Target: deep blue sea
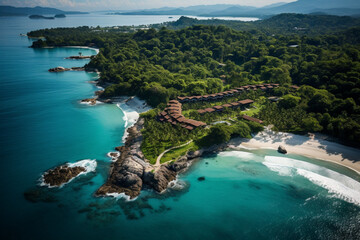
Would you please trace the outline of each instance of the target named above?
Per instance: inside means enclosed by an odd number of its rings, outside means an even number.
[[[80,104],[78,100],[92,96],[97,88],[90,82],[98,78],[95,73],[75,72],[49,73],[47,69],[58,66],[71,67],[84,65],[88,60],[69,60],[64,58],[82,51],[83,55],[95,54],[95,50],[71,48],[30,49],[31,40],[19,35],[31,30],[61,26],[69,27],[87,25],[95,26],[134,25],[169,21],[168,16],[112,16],[91,14],[70,16],[64,19],[48,20],[31,20],[25,17],[0,18],[0,139],[1,239],[199,239],[360,239],[360,190],[359,175],[342,167],[295,155],[281,156],[274,150],[253,150],[229,151],[197,161],[188,172],[179,177],[176,187],[161,195],[146,190],[135,201],[127,202],[123,199],[107,198],[94,198],[93,193],[107,178],[111,160],[105,155],[116,146],[121,145],[125,127],[124,114],[116,105],[103,105],[90,106]],[[95,159],[97,163],[96,171],[79,177],[60,189],[39,186],[39,180],[43,172],[60,164],[79,161],[85,159]],[[205,181],[197,181],[200,176],[205,176]],[[25,192],[32,201],[25,200]]]

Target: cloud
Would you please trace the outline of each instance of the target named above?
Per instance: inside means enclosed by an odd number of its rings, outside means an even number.
[[[120,10],[122,9],[126,10],[133,9],[143,9],[163,7],[180,7],[198,5],[227,4],[234,4],[251,6],[255,6],[259,7],[278,2],[291,2],[296,0],[0,0],[0,5],[7,5],[19,7],[33,7],[38,6],[49,7],[53,7],[66,10],[83,10],[87,11],[98,10]]]

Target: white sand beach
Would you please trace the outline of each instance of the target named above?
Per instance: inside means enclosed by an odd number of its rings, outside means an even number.
[[[281,145],[286,148],[288,153],[293,154],[302,155],[308,157],[336,163],[347,167],[355,171],[360,174],[360,149],[353,148],[334,142],[328,141],[316,136],[307,136],[297,135],[289,133],[276,132],[266,129],[264,131],[260,132],[251,139],[246,140],[242,139],[231,144],[234,147],[257,149],[277,149]]]

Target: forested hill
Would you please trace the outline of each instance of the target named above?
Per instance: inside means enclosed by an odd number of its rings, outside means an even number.
[[[178,21],[165,23],[164,25],[170,29],[180,29],[195,25],[223,25],[236,30],[247,31],[258,31],[260,30],[265,33],[272,34],[292,34],[315,35],[326,34],[356,26],[360,26],[360,18],[350,17],[343,16],[345,17],[326,15],[311,15],[286,13],[287,14],[281,14],[262,20],[252,22],[234,21],[215,19],[201,20],[185,17],[181,17]],[[160,28],[163,24],[157,24],[153,26]]]
[[[100,82],[112,83],[104,92],[103,97],[122,95],[136,95],[146,99],[149,104],[160,109],[171,99],[181,96],[213,93],[239,86],[258,83],[277,83],[281,85],[273,94],[284,98],[277,104],[268,105],[259,112],[259,117],[269,123],[274,124],[280,131],[320,131],[360,144],[360,27],[345,29],[339,28],[337,32],[325,35],[269,34],[261,28],[251,31],[237,31],[225,26],[214,26],[197,25],[174,31],[166,28],[157,29],[139,30],[133,33],[123,33],[117,28],[92,28],[84,27],[41,30],[29,33],[30,36],[44,36],[48,41],[37,40],[32,47],[75,45],[97,45],[100,49],[100,53],[90,61],[86,68],[96,68],[101,71]],[[288,90],[291,83],[302,87],[295,93]],[[222,75],[226,75],[226,81],[219,80]]]

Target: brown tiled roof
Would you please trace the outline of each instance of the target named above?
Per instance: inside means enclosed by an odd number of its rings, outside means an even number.
[[[187,119],[183,116],[180,117],[176,119],[178,120],[176,121],[181,122],[183,122]]]
[[[179,101],[175,100],[170,100],[169,103],[177,103],[178,105]]]
[[[270,85],[267,86],[268,89],[272,89],[274,87]]]
[[[240,103],[236,102],[232,102],[234,103],[230,103],[231,105],[235,107],[240,105]]]
[[[214,106],[213,109],[220,110],[224,108],[221,106]]]
[[[180,107],[167,107],[166,111],[167,110],[168,111],[175,110],[179,110],[182,108]]]
[[[261,90],[266,90],[267,88],[263,86],[264,87],[260,87]]]
[[[299,86],[295,85],[291,85],[290,87],[297,90],[298,88],[299,90]]]
[[[189,130],[192,130],[195,129],[191,126],[187,125],[185,128]]]
[[[248,99],[243,100],[239,101],[240,104],[244,105],[253,103],[255,101]]]
[[[183,115],[179,114],[173,114],[172,117],[176,119],[181,118],[179,117],[183,117]]]
[[[243,119],[250,121],[256,122],[261,124],[264,122],[262,120],[255,118],[245,115],[243,115]]]
[[[229,104],[224,104],[221,106],[226,107],[231,107],[233,105]]]
[[[196,111],[200,114],[203,114],[207,112],[207,111],[204,110],[204,109],[200,109]]]
[[[203,122],[190,119],[187,119],[186,123],[195,127],[204,126],[207,124]]]
[[[207,112],[214,112],[216,110],[212,108],[205,108],[207,109],[203,109]]]

